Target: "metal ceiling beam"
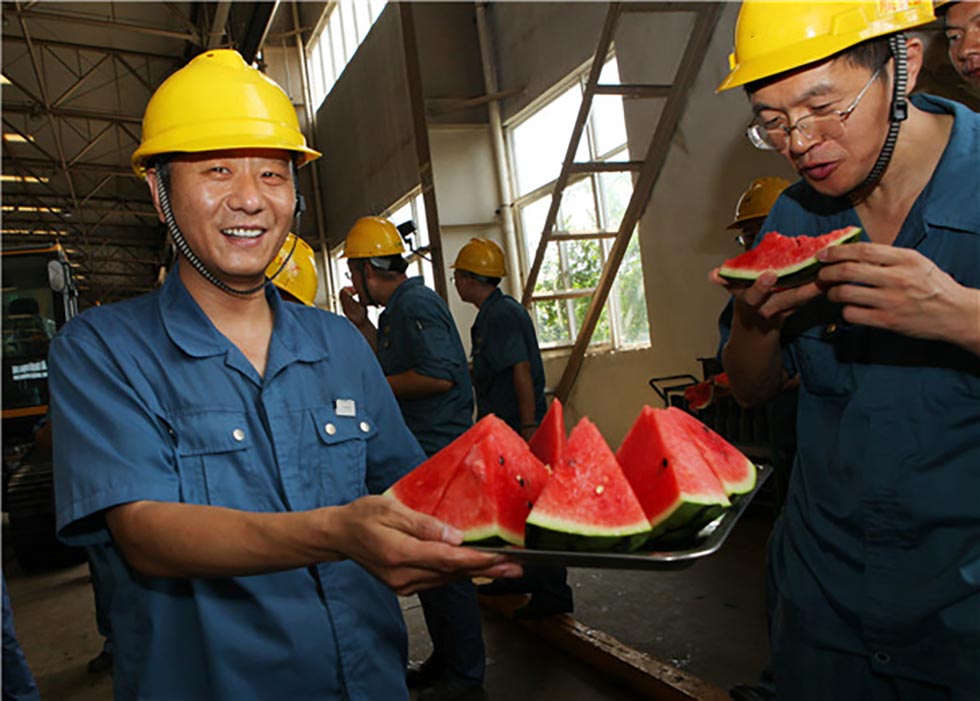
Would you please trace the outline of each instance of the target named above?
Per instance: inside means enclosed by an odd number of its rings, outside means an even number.
[[[61,118],[89,119],[116,122],[122,124],[142,124],[142,117],[109,113],[71,108],[58,108],[24,104],[10,103],[5,101],[2,110],[6,113],[25,114],[39,116],[45,116],[49,115]]]
[[[206,40],[205,45],[207,49],[217,48],[220,44],[226,33],[226,28],[231,4],[230,0],[217,3],[214,16]]]
[[[61,48],[117,56],[125,56],[164,61],[175,64],[178,62],[173,55],[126,49],[99,46],[32,37],[31,41],[37,46]],[[12,34],[2,34],[2,43],[26,43],[25,37]]]
[[[253,3],[251,15],[249,19],[244,38],[239,44],[238,48],[246,63],[250,64],[255,61],[257,55],[263,46],[279,4],[280,0],[274,0],[270,2],[257,2]]]
[[[186,41],[198,47],[201,43],[200,38],[195,34],[170,30],[124,22],[98,19],[84,16],[69,15],[26,8],[16,8],[16,12],[19,19],[26,17],[36,20],[43,20],[91,26],[95,26],[147,35],[176,39]]]

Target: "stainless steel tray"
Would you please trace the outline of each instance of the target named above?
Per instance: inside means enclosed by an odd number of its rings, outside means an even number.
[[[699,559],[712,554],[719,550],[748,505],[771,474],[773,469],[767,465],[758,465],[756,487],[722,515],[704,527],[691,544],[683,549],[655,551],[638,551],[627,553],[566,551],[525,549],[517,546],[487,547],[477,546],[473,548],[481,551],[505,554],[517,562],[533,564],[549,564],[579,567],[619,569],[678,570],[691,566]]]

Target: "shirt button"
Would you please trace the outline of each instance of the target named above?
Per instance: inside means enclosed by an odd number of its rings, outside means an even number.
[[[325,432],[329,435],[333,435],[336,434],[337,430],[336,426],[331,423],[327,423],[324,427]]]
[[[890,663],[891,659],[889,654],[883,651],[876,651],[873,656],[875,661],[882,665],[886,665]]]
[[[235,441],[240,442],[245,439],[245,433],[241,428],[237,428],[233,430],[232,435]]]
[[[839,326],[837,322],[831,322],[826,325],[824,332],[826,336],[832,336],[837,333]]]
[[[359,425],[361,431],[366,433],[370,431],[370,426],[366,421],[362,421]]]

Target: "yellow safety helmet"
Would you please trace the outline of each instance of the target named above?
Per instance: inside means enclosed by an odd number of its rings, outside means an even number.
[[[454,263],[451,267],[455,269],[466,271],[486,277],[501,278],[507,275],[504,254],[501,248],[494,241],[484,238],[473,238],[460,250]]]
[[[779,177],[761,177],[753,181],[740,197],[737,204],[733,221],[728,225],[727,229],[736,229],[744,222],[766,216],[779,196],[791,183],[786,179]]]
[[[296,237],[293,233],[289,233],[282,247],[266,270],[266,274],[278,288],[288,293],[307,306],[313,306],[318,286],[318,275],[312,248],[301,238]],[[289,259],[283,267],[288,255]]]
[[[145,177],[147,163],[154,156],[175,152],[200,152],[223,149],[250,148],[282,149],[295,152],[297,168],[322,155],[308,146],[299,126],[295,108],[281,87],[258,70],[248,65],[236,50],[222,49],[203,52],[168,78],[155,92],[147,105],[142,124],[142,142],[131,158],[133,170],[141,178]]]
[[[349,231],[345,241],[343,256],[348,258],[355,259],[380,257],[403,254],[405,250],[403,241],[396,227],[389,221],[381,217],[370,216],[359,219]]]
[[[718,88],[719,92],[783,73],[826,58],[866,40],[906,30],[932,21],[935,17],[931,0],[892,0],[837,2],[789,2],[766,0],[744,0],[740,10],[735,31],[735,47],[729,58],[730,72]]]

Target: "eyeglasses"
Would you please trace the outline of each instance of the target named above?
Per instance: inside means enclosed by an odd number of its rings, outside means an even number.
[[[752,145],[761,150],[783,150],[789,145],[793,130],[797,130],[802,137],[808,140],[821,140],[838,138],[843,132],[843,125],[881,72],[881,66],[875,71],[849,107],[843,110],[833,110],[823,113],[817,112],[806,115],[791,125],[782,118],[777,118],[765,122],[752,124],[746,129],[746,134]]]

